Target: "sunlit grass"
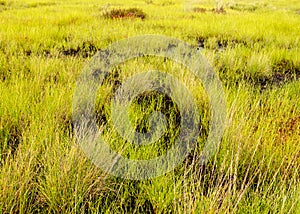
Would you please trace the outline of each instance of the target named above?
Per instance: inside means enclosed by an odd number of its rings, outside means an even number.
[[[299,82],[300,72],[300,15],[295,12],[300,9],[299,1],[274,0],[270,1],[222,1],[226,14],[218,14],[211,12],[216,6],[215,1],[193,1],[191,7],[206,8],[205,14],[184,10],[184,1],[106,1],[86,0],[80,1],[38,0],[0,0],[0,209],[2,213],[59,212],[100,212],[107,213],[118,212],[141,213],[145,212],[160,213],[164,212],[195,213],[248,213],[297,213],[300,209],[300,104],[299,100],[300,86]],[[108,175],[92,164],[77,145],[72,124],[72,97],[77,79],[82,69],[96,52],[115,41],[142,34],[160,34],[181,39],[200,49],[214,67],[224,86],[228,109],[228,119],[220,148],[206,166],[200,166],[197,161],[206,138],[209,125],[209,101],[199,81],[182,66],[161,58],[149,57],[129,61],[115,69],[121,82],[134,74],[150,70],[158,70],[172,74],[186,85],[192,93],[198,105],[203,129],[197,142],[198,146],[180,166],[166,175],[148,181],[129,181]],[[95,105],[107,120],[103,126],[105,139],[109,141],[114,149],[134,158],[147,158],[155,156],[168,149],[177,133],[176,124],[171,123],[167,136],[149,147],[138,148],[131,145],[123,152],[125,141],[113,128],[110,113],[114,77],[99,89],[99,97]],[[147,116],[158,107],[163,106],[163,97],[157,97],[149,106],[149,100],[133,103],[130,110],[132,124],[140,126],[140,130],[148,129]],[[107,19],[102,15],[107,11],[121,8],[141,8],[146,14],[146,19]],[[169,113],[173,119],[178,115],[175,107]]]

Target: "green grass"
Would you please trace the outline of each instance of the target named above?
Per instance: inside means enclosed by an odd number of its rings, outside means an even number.
[[[221,1],[225,14],[212,13],[216,1],[193,1],[190,8],[206,8],[205,14],[185,10],[185,3],[181,1],[158,0],[146,1],[46,0],[1,0],[0,8],[0,213],[56,212],[89,213],[112,213],[116,212],[143,213],[147,212],[156,213],[298,213],[300,209],[300,81],[300,14],[300,1],[293,0],[249,1]],[[104,136],[115,150],[122,151],[124,155],[136,158],[149,158],[165,152],[171,145],[178,132],[176,121],[178,114],[175,106],[165,106],[165,97],[157,94],[141,96],[130,108],[131,122],[142,131],[150,129],[147,117],[152,111],[161,109],[169,115],[170,121],[166,135],[153,145],[139,147],[134,146],[124,147],[125,142],[113,128],[110,116],[110,100],[114,85],[137,73],[150,70],[159,70],[175,76],[186,85],[193,95],[199,108],[202,130],[192,154],[175,170],[155,179],[144,181],[130,181],[108,175],[94,165],[83,153],[77,143],[72,125],[72,97],[77,79],[83,68],[97,51],[118,40],[145,34],[159,34],[178,38],[194,46],[203,48],[202,52],[210,61],[219,75],[225,89],[228,111],[226,127],[219,150],[206,166],[200,166],[197,161],[206,139],[210,121],[208,99],[200,82],[184,67],[168,60],[155,57],[147,57],[131,60],[114,69],[115,74],[100,87],[97,102],[99,125],[103,126]],[[122,19],[106,19],[104,13],[116,9],[140,8],[147,16],[142,20],[138,18]]]

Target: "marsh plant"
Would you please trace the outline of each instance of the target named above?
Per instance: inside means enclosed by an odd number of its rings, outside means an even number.
[[[247,0],[235,1],[232,8],[223,5],[226,13],[218,14],[211,11],[216,5],[216,1],[199,1],[192,7],[207,8],[205,13],[182,10],[182,0],[145,1],[72,0],[60,1],[23,0],[0,2],[0,209],[0,213],[300,213],[300,104],[299,100],[300,88],[300,28],[299,13],[300,1],[283,0],[261,1],[256,4]],[[193,148],[174,169],[156,178],[145,180],[131,180],[113,176],[96,166],[81,149],[72,119],[73,96],[77,80],[96,52],[105,55],[104,50],[113,43],[137,36],[154,34],[172,37],[185,42],[205,56],[220,79],[224,89],[227,111],[226,122],[220,145],[215,153],[206,164],[201,164],[201,154],[210,130],[212,110],[209,97],[202,82],[191,73],[188,67],[166,57],[143,55],[128,60],[112,68],[98,88],[94,104],[97,128],[114,151],[136,160],[154,158],[170,150],[179,133],[181,116],[178,105],[167,94],[149,91],[134,98],[128,110],[131,128],[141,133],[147,133],[151,128],[151,113],[161,111],[165,116],[167,129],[163,136],[152,144],[140,146],[129,142],[119,134],[112,122],[112,101],[119,87],[133,76],[149,71],[159,71],[173,76],[191,92],[199,112],[199,131]],[[121,9],[115,14],[121,14],[131,8],[139,8],[148,16],[143,19],[138,17],[120,18],[107,18],[103,16],[103,5],[109,5],[108,11]],[[100,77],[95,70],[94,77]]]

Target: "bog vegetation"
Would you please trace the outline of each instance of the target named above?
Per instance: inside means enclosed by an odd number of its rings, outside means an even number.
[[[300,2],[296,0],[272,0],[252,1],[248,0],[216,1],[142,0],[111,1],[103,0],[0,0],[0,207],[1,213],[61,212],[84,213],[227,213],[300,213],[300,72]],[[173,61],[156,57],[143,57],[131,60],[114,68],[99,89],[96,107],[97,122],[105,138],[116,151],[121,150],[125,156],[139,159],[156,157],[169,149],[178,134],[180,113],[170,97],[154,92],[142,94],[132,103],[129,113],[133,127],[138,131],[146,133],[149,129],[148,117],[152,111],[162,111],[168,120],[168,130],[154,145],[138,147],[130,145],[114,130],[110,115],[110,102],[117,87],[129,76],[143,71],[158,70],[172,74],[188,87],[195,98],[201,114],[201,130],[196,147],[180,166],[173,171],[155,179],[143,181],[126,180],[108,175],[94,165],[83,153],[77,143],[72,124],[72,96],[78,76],[94,54],[113,42],[130,37],[145,34],[158,34],[179,38],[200,50],[211,63],[223,83],[227,101],[228,113],[225,132],[219,149],[212,159],[204,166],[199,165],[199,158],[209,130],[210,118],[209,101],[199,81],[185,68]]]

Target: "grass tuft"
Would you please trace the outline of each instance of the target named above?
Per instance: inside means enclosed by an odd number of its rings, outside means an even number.
[[[296,13],[300,7],[300,1],[273,0],[254,3],[247,1],[200,1],[189,0],[190,5],[182,5],[182,1],[156,0],[108,2],[102,4],[95,0],[80,1],[76,0],[61,1],[43,0],[0,0],[0,197],[0,213],[299,213],[300,207],[300,100],[300,45],[299,34],[300,19]],[[112,149],[125,157],[137,160],[155,158],[169,150],[180,133],[181,108],[170,97],[158,92],[146,91],[133,98],[128,113],[129,123],[132,129],[141,133],[148,133],[155,121],[151,120],[151,114],[157,110],[165,115],[167,129],[153,144],[139,146],[122,137],[112,122],[112,102],[115,92],[130,76],[147,71],[159,71],[168,73],[186,86],[191,93],[198,108],[200,121],[199,134],[191,151],[175,169],[157,178],[140,181],[134,181],[113,177],[94,165],[83,152],[77,142],[72,121],[72,98],[77,79],[90,58],[99,50],[99,59],[107,59],[106,47],[116,41],[137,35],[146,34],[167,35],[187,42],[207,58],[219,76],[224,86],[228,112],[225,131],[216,154],[205,164],[200,164],[201,154],[210,130],[211,115],[209,99],[200,81],[185,67],[164,57],[145,56],[142,50],[140,56],[118,65],[108,72],[98,91],[95,104],[95,114],[100,133]],[[214,14],[211,8],[226,9],[226,16]],[[96,68],[93,73],[96,80],[102,70]],[[99,18],[99,10],[105,11],[106,18]]]
[[[193,7],[193,12],[200,13],[204,13],[208,10],[205,8],[195,7],[194,9]]]
[[[143,20],[146,18],[146,14],[142,9],[136,8],[130,8],[128,9],[114,9],[110,11],[104,13],[103,15],[105,18],[114,19],[118,19],[135,18],[139,18]]]

